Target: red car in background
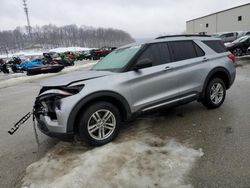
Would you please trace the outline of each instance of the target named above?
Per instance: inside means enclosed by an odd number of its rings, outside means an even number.
[[[91,57],[95,60],[97,60],[101,58],[102,57],[104,57],[110,53],[117,48],[115,47],[102,47],[104,48],[96,49],[91,51]]]

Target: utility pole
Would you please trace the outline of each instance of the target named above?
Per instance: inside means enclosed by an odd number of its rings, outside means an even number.
[[[27,29],[30,39],[32,39],[31,34],[31,27],[29,17],[28,9],[27,4],[27,0],[23,0],[24,11],[26,15],[27,23]]]

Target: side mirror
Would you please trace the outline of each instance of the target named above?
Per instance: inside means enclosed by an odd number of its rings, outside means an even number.
[[[136,64],[133,70],[138,71],[140,69],[151,67],[152,67],[153,62],[152,61],[152,60],[148,58],[143,58],[145,59],[142,59],[136,63]]]

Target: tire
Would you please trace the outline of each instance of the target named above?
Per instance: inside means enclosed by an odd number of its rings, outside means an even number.
[[[236,56],[241,56],[242,54],[242,49],[241,48],[237,48],[233,50],[233,54]]]
[[[85,141],[89,144],[95,146],[100,146],[108,143],[115,139],[119,132],[121,121],[119,110],[112,104],[107,102],[97,102],[88,107],[83,113],[80,119],[79,123],[78,128],[80,139]]]
[[[226,95],[226,89],[225,84],[223,80],[219,78],[213,78],[208,84],[205,90],[205,95],[203,99],[201,100],[203,105],[210,109],[212,109],[220,107],[223,103],[225,99]]]

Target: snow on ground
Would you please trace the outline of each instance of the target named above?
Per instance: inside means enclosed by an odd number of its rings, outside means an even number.
[[[0,58],[5,58],[20,57],[21,59],[23,58],[33,56],[42,56],[44,52],[43,50],[33,49],[29,49],[31,50],[23,50],[15,53],[3,54],[0,55]]]
[[[57,48],[49,50],[51,52],[61,53],[68,52],[73,52],[84,51],[88,51],[92,49],[96,49],[94,48],[90,48],[76,47],[61,47]]]
[[[125,138],[120,135],[118,139],[114,142],[101,147],[91,148],[87,146],[76,144],[60,142],[40,160],[30,165],[26,170],[26,174],[23,180],[22,188],[100,188],[106,188],[119,187],[128,188],[161,187],[168,188],[172,187],[185,188],[189,188],[193,186],[186,182],[186,176],[196,162],[203,154],[201,149],[197,150],[180,143],[173,139],[169,138],[158,138],[150,133],[150,130],[145,129],[146,125],[142,122],[141,126],[144,129],[138,128],[129,131],[130,134],[125,136]]]
[[[26,73],[5,74],[1,73],[0,74],[0,89],[3,88],[15,85],[21,83],[26,82],[30,82],[35,80],[57,75],[65,73],[79,70],[87,68],[92,66],[97,62],[95,61],[78,61],[80,62],[76,62],[74,66],[66,67],[60,72],[56,73],[41,74],[32,76],[27,76]]]
[[[44,52],[48,52],[46,51],[59,53],[70,52],[75,52],[88,51],[96,48],[77,47],[59,47],[57,48],[56,48],[48,50],[36,49],[24,50],[14,53],[4,54],[0,54],[0,58],[5,58],[10,57],[8,58],[19,56],[28,56],[26,57],[35,56],[42,56]]]

